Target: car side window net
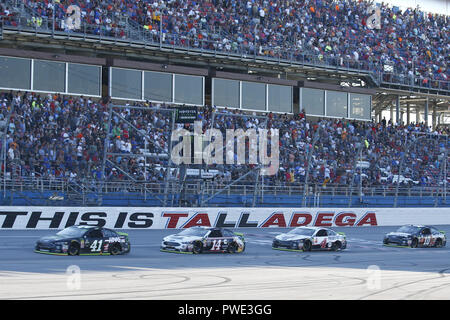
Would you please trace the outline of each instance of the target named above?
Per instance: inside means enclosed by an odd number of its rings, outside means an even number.
[[[222,237],[222,233],[218,230],[214,230],[210,233],[209,237]]]
[[[91,230],[93,231],[89,232],[88,237],[91,238],[102,238],[103,236],[102,232],[99,230]]]
[[[319,230],[316,235],[316,236],[320,237],[325,236],[327,236],[327,234],[326,230]]]

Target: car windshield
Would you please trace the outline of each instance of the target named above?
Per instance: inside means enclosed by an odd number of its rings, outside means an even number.
[[[201,237],[205,236],[209,229],[197,228],[193,227],[195,228],[189,228],[184,230],[179,233],[179,235],[184,236],[197,236]]]
[[[397,231],[397,232],[413,234],[418,232],[420,229],[419,227],[413,226],[401,226]]]
[[[307,236],[311,236],[313,235],[315,230],[314,229],[304,228],[297,228],[287,232],[290,234],[303,235]]]
[[[81,237],[86,231],[87,230],[83,228],[73,227],[68,227],[58,232],[57,235],[63,237]]]

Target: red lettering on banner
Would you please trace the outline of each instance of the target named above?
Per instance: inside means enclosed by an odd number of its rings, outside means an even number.
[[[166,227],[167,229],[176,228],[180,217],[188,217],[188,214],[186,213],[163,213],[162,217],[168,217],[169,219],[168,223]]]
[[[312,222],[312,215],[308,213],[294,213],[293,215],[289,226],[292,227],[305,226]],[[301,223],[298,222],[300,218],[304,218],[304,221]]]
[[[343,226],[353,226],[356,220],[356,214],[352,213],[339,213],[335,219],[335,224],[340,227]]]
[[[210,227],[211,225],[208,214],[204,213],[199,213],[195,215],[186,223],[186,225],[182,227],[184,228],[188,228],[198,226],[205,226]]]
[[[285,219],[284,214],[280,213],[275,213],[260,227],[262,228],[266,228],[272,225],[275,225],[279,227],[286,227],[286,223]]]
[[[319,213],[317,216],[315,223],[315,226],[319,226],[328,227],[332,226],[332,219],[334,215],[334,213]]]
[[[377,226],[376,214],[372,212],[368,212],[361,218],[357,224],[357,226],[361,226],[367,224],[371,226]]]

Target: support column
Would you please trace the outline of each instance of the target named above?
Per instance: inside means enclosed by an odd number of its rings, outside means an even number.
[[[420,114],[420,107],[416,105],[416,124],[419,124],[421,119]]]
[[[396,111],[396,119],[395,123],[400,123],[400,97],[401,96],[397,95],[396,100],[396,107],[395,105]]]
[[[392,123],[395,123],[394,118],[394,107],[392,104],[390,107],[390,119]]]
[[[437,124],[436,121],[437,111],[437,107],[436,100],[435,100],[433,105],[432,122],[432,126],[433,130],[436,129]]]
[[[424,118],[425,116],[425,124],[428,128],[428,118],[429,104],[429,100],[427,96],[425,103]]]
[[[410,104],[408,101],[407,106],[407,125],[409,125],[411,121],[410,120]]]

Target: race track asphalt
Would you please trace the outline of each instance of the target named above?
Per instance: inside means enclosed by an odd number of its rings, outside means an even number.
[[[159,252],[160,242],[165,235],[176,233],[176,230],[123,230],[129,234],[133,249],[129,254],[121,256],[55,256],[33,253],[34,243],[41,236],[55,233],[51,231],[20,231],[0,230],[0,299],[207,299],[321,299],[450,299],[450,242],[443,248],[399,248],[382,246],[382,238],[385,233],[393,231],[398,227],[362,227],[358,228],[332,228],[347,233],[348,249],[336,252],[287,252],[270,249],[273,236],[290,229],[236,229],[245,234],[247,245],[245,252],[240,254],[213,254],[193,255]],[[437,227],[450,235],[450,225]]]

